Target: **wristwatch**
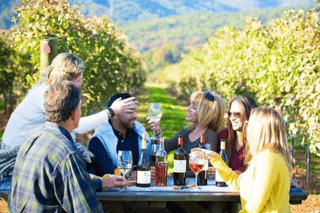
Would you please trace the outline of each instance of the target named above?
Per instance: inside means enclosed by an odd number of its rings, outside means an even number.
[[[109,118],[112,118],[115,114],[112,108],[108,107],[106,107],[106,109],[110,115],[111,117]]]

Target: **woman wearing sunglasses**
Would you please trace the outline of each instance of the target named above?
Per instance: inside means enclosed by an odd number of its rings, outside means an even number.
[[[174,137],[165,142],[165,150],[168,152],[174,150],[178,148],[178,137],[181,136],[183,137],[183,147],[187,154],[187,176],[195,176],[190,170],[188,165],[189,159],[189,154],[192,148],[199,147],[201,133],[205,133],[206,143],[210,143],[211,150],[218,151],[218,139],[217,134],[225,112],[225,106],[223,101],[221,97],[213,92],[207,91],[205,92],[195,92],[191,95],[190,102],[191,102],[187,109],[186,121],[190,123],[191,128],[186,128],[182,130]],[[149,125],[152,130],[155,131],[157,137],[161,137],[160,122],[156,123],[149,120]]]
[[[283,119],[279,113],[273,109],[267,108],[257,108],[252,110],[248,125],[247,132],[248,152],[252,157],[249,166],[246,171],[238,175],[228,167],[216,152],[199,149],[191,150],[200,153],[206,158],[210,160],[211,164],[217,169],[227,184],[234,189],[240,191],[241,203],[241,208],[240,213],[247,213],[260,212],[264,213],[279,212],[291,212],[291,208],[289,203],[290,177],[291,166],[289,150],[286,138],[285,123]]]
[[[230,166],[238,175],[246,170],[247,166],[244,161],[244,155],[246,142],[245,135],[246,123],[249,119],[250,113],[252,109],[257,107],[256,103],[251,97],[244,95],[240,95],[231,99],[229,103],[228,110],[228,136],[226,148],[227,155],[230,163]]]

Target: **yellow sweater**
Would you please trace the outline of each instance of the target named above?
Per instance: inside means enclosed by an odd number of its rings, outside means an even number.
[[[289,202],[290,178],[290,174],[285,160],[281,154],[268,149],[266,149],[257,154],[255,158],[251,160],[250,165],[246,171],[239,176],[228,167],[221,158],[219,155],[215,157],[210,161],[214,167],[218,170],[222,177],[231,188],[240,191],[241,203],[242,209],[239,213],[256,213],[260,212],[267,213],[291,213],[291,208]]]

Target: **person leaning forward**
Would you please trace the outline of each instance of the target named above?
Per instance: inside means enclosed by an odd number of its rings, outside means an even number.
[[[107,179],[97,179],[95,185],[86,170],[86,163],[80,152],[77,148],[70,134],[78,125],[81,114],[81,110],[80,89],[71,83],[63,82],[51,85],[45,93],[45,100],[44,104],[47,123],[43,127],[29,134],[25,141],[21,146],[17,156],[16,165],[14,169],[12,183],[9,194],[8,208],[8,212],[97,212],[104,212],[101,204],[98,199],[96,190],[105,190],[112,187],[123,187],[127,185],[126,180],[120,176],[112,176]],[[108,211],[119,212],[116,205],[112,204]]]

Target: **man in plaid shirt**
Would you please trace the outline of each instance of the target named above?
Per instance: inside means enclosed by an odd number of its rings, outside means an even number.
[[[95,186],[99,186],[97,190],[106,189],[113,187],[123,187],[127,185],[126,180],[121,176],[112,176],[107,179],[98,179],[98,184],[93,184],[86,170],[86,164],[80,152],[77,148],[70,134],[78,125],[81,114],[81,110],[80,89],[76,87],[71,83],[57,83],[49,87],[45,94],[45,103],[44,103],[47,121],[43,128],[32,133],[26,138],[19,151],[16,162],[9,197],[8,212],[82,212],[104,212],[103,208],[98,200]],[[117,212],[117,205],[112,204],[107,207],[109,211]]]

